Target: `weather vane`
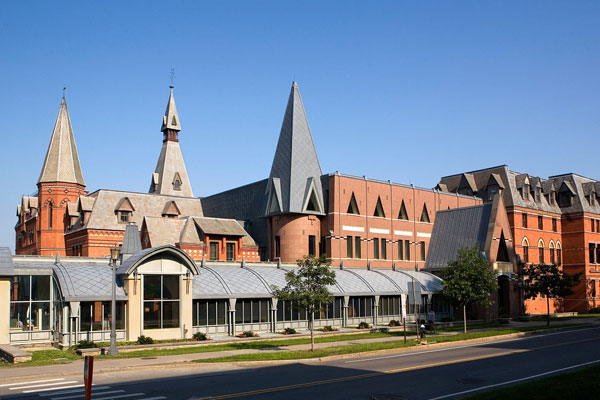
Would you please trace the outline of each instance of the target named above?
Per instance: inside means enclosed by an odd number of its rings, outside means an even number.
[[[174,68],[171,68],[170,73],[170,78],[171,86],[173,86],[175,75]]]
[[[63,99],[65,96],[65,94],[67,87],[65,83],[63,86]]]

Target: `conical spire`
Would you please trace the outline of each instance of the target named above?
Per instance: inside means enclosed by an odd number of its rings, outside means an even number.
[[[322,173],[297,83],[293,82],[288,101],[270,174],[271,183],[268,190],[280,191],[277,195],[281,200],[283,213],[291,212],[298,213],[324,213],[324,206],[321,181]]]
[[[161,131],[163,132],[168,129],[179,131],[181,130],[181,127],[174,99],[173,90],[174,86],[172,84],[170,87],[170,95],[169,99],[163,120]]]
[[[85,186],[77,151],[70,119],[68,112],[65,98],[63,96],[43,166],[41,172],[38,183],[51,182],[58,182],[73,183]]]
[[[180,196],[185,197],[193,197],[193,193],[180,147],[178,139],[178,133],[180,129],[180,123],[175,104],[173,93],[173,86],[170,86],[170,95],[161,130],[164,134],[163,143],[155,171],[152,177],[149,193]]]

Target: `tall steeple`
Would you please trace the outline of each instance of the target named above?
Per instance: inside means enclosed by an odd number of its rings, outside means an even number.
[[[80,185],[85,187],[85,182],[82,174],[73,132],[70,119],[67,108],[65,97],[63,96],[42,169],[38,180],[38,184],[54,182],[71,183]]]
[[[322,188],[320,177],[322,173],[297,83],[293,81],[270,174],[267,189],[267,206],[264,214],[291,213],[320,214],[324,213],[324,204]]]
[[[172,195],[186,197],[193,197],[193,193],[179,144],[178,134],[181,129],[180,121],[178,116],[173,93],[173,87],[171,84],[170,89],[170,94],[161,129],[163,133],[163,143],[155,171],[152,177],[149,193]]]

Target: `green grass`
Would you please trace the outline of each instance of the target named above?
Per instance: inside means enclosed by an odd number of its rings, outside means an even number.
[[[571,319],[581,319],[596,318],[600,318],[600,314],[595,313],[597,314],[579,314],[575,316],[561,317],[556,317],[551,316],[550,320],[553,321],[563,321]],[[531,321],[544,322],[548,319],[546,315],[537,315],[532,317],[531,316]]]
[[[3,362],[0,363],[0,367],[17,367],[40,366],[58,364],[65,364],[75,360],[83,358],[70,351],[64,350],[50,349],[52,350],[44,350],[32,351],[32,360],[24,363],[14,364]]]
[[[300,359],[319,358],[329,356],[349,354],[365,352],[409,347],[417,345],[414,340],[408,340],[406,344],[401,338],[400,340],[394,341],[356,344],[341,346],[334,346],[316,350],[311,352],[305,350],[297,351],[284,351],[244,354],[222,357],[195,360],[195,362],[204,363],[234,362],[247,361],[299,360]],[[549,328],[544,326],[535,326],[519,328],[512,328],[493,330],[474,332],[449,336],[428,336],[428,343],[437,343],[452,342],[471,339],[503,335],[513,333],[526,332],[530,331],[579,326],[588,324],[564,324],[562,325],[556,325]]]
[[[572,398],[591,399],[598,398],[598,379],[600,376],[600,365],[595,365],[577,371],[537,380],[515,386],[499,389],[469,397],[469,400],[502,400],[506,399],[517,400],[560,400]]]

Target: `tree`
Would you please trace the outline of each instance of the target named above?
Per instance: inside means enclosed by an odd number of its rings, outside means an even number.
[[[456,304],[462,306],[463,310],[463,323],[464,333],[467,333],[466,318],[466,307],[471,304],[486,305],[492,305],[491,293],[497,289],[495,275],[491,269],[488,261],[479,255],[479,248],[476,246],[470,249],[459,249],[457,259],[448,263],[448,268],[444,268],[441,272],[441,276],[444,281],[444,285],[442,294]]]
[[[286,286],[281,289],[274,287],[275,295],[281,300],[289,301],[296,312],[305,311],[309,317],[309,327],[311,338],[311,351],[314,351],[314,313],[323,309],[323,307],[332,302],[333,298],[327,287],[335,284],[335,271],[330,268],[324,257],[318,258],[311,256],[305,256],[297,261],[299,268],[295,271],[289,271],[285,276],[286,282]]]
[[[546,296],[547,310],[547,325],[550,326],[550,314],[549,303],[550,297],[565,297],[574,293],[572,288],[578,284],[581,273],[570,274],[566,273],[555,264],[550,265],[546,264],[531,264],[523,266],[521,270],[521,275],[523,279],[524,287],[524,295],[525,299],[534,298],[541,294]]]

